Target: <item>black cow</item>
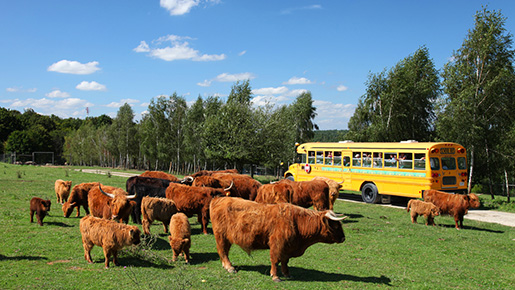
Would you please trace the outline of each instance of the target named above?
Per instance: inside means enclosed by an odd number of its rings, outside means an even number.
[[[142,200],[144,196],[159,197],[166,198],[166,189],[171,182],[171,181],[165,179],[145,177],[137,176],[129,177],[126,183],[126,189],[129,195],[136,195],[136,198],[134,200],[137,204],[137,206],[133,207],[133,210],[131,214],[133,222],[137,224],[142,224],[141,214],[141,206]]]

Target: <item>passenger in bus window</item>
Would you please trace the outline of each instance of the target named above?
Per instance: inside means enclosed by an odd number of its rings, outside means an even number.
[[[392,153],[386,153],[385,156],[385,167],[397,167],[397,155]]]
[[[349,167],[350,165],[350,158],[349,156],[345,156],[344,159],[344,165],[345,167]]]
[[[431,157],[430,160],[430,164],[431,170],[440,170],[440,166],[439,159],[435,157]]]
[[[306,163],[311,164],[315,164],[315,152],[313,151],[309,151],[308,156],[308,162]]]
[[[354,153],[353,164],[351,165],[356,166],[361,166],[361,153]]]
[[[371,153],[369,152],[364,152],[363,155],[363,166],[366,167],[371,167],[372,159],[371,161],[372,157],[371,159]]]
[[[374,167],[380,168],[381,166],[382,168],[382,153],[375,153],[373,154],[374,158],[373,156],[374,163]]]
[[[400,153],[399,156],[399,166],[400,168],[411,169],[413,168],[412,155],[412,153]]]
[[[319,164],[323,164],[323,152],[321,151],[317,151],[316,156],[316,163]]]
[[[341,152],[334,152],[334,165],[339,166],[341,166]]]
[[[415,169],[418,170],[425,170],[426,163],[425,160],[425,154],[421,153],[423,154],[415,154]]]
[[[325,153],[326,155],[325,160],[325,164],[328,165],[333,165],[332,154],[333,153],[329,151]]]

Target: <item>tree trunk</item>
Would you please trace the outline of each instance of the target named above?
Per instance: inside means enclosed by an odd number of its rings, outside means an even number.
[[[470,167],[469,174],[469,179],[467,191],[469,191],[466,193],[470,193],[471,191],[471,182],[473,174],[474,162],[474,147],[472,144],[471,153]]]
[[[508,177],[506,169],[504,170],[505,178],[506,187],[507,199],[508,204],[510,201],[509,183]]]

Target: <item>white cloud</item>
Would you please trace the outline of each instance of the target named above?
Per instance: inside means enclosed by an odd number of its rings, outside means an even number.
[[[89,62],[85,64],[75,61],[62,60],[55,63],[48,67],[47,71],[52,71],[61,73],[74,74],[81,74],[79,75],[91,74],[99,70],[98,63],[97,61]]]
[[[288,88],[283,86],[281,87],[273,88],[273,87],[257,89],[252,90],[252,93],[258,95],[272,95],[283,94],[287,92],[288,92]]]
[[[337,91],[341,91],[340,92],[348,90],[348,87],[344,86],[345,85],[340,85],[337,87]]]
[[[59,90],[55,90],[51,92],[44,95],[50,98],[69,98],[70,96],[70,94],[66,92],[63,92]]]
[[[35,88],[23,89],[23,87],[9,87],[11,88],[6,88],[7,93],[8,92],[13,92],[11,93],[18,92],[24,92],[33,93],[37,91],[37,89]]]
[[[314,83],[309,80],[309,79],[302,77],[293,77],[288,80],[288,81],[282,83],[288,85],[306,84],[311,84]]]
[[[107,107],[118,108],[122,106],[126,103],[132,106],[135,104],[140,102],[139,100],[133,99],[123,99],[118,102],[111,102],[110,104],[106,105]]]
[[[206,80],[205,80],[202,82],[197,83],[198,86],[205,87],[209,87],[211,85],[212,81]]]
[[[281,11],[281,14],[290,14],[296,11],[303,10],[317,10],[322,9],[322,6],[318,4],[316,4],[312,5],[299,7],[288,8]]]
[[[98,83],[94,81],[91,82],[83,81],[75,87],[77,89],[85,91],[105,91],[107,90],[106,86]]]
[[[254,79],[255,78],[254,74],[247,72],[244,73],[234,74],[223,73],[217,76],[214,80],[214,81],[223,82],[233,82],[250,79]]]
[[[221,2],[220,0],[160,0],[160,6],[164,8],[170,12],[170,15],[174,16],[179,15],[183,15],[190,12],[191,9],[195,7],[200,5],[202,3],[210,3],[217,4]]]
[[[245,50],[243,51],[238,54],[240,56],[244,56],[242,55],[246,54],[247,51]]]
[[[133,49],[136,52],[149,52],[150,50],[149,46],[148,45],[145,41],[141,41],[139,46]]]
[[[290,91],[285,95],[292,97],[297,97],[304,93],[306,93],[309,91],[306,89],[296,89],[291,91]]]
[[[355,105],[351,104],[340,104],[327,101],[318,100],[314,100],[313,105],[316,109],[317,116],[314,121],[323,130],[346,128],[348,124],[349,119],[354,113],[355,109]]]
[[[189,46],[190,44],[186,40],[192,38],[188,37],[183,37],[175,35],[167,35],[153,41],[152,43],[156,47],[150,47],[145,41],[141,41],[139,46],[133,49],[135,52],[147,52],[149,56],[161,59],[167,61],[183,60],[202,61],[216,61],[226,59],[226,54],[203,54]],[[160,47],[164,42],[170,42],[171,46]]]

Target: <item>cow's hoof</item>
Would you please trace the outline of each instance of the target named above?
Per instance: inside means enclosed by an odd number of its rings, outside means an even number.
[[[277,277],[273,277],[272,280],[275,282],[282,282],[282,281],[279,277],[275,276]]]
[[[236,270],[234,267],[231,267],[227,269],[228,272],[233,274],[238,272]]]

